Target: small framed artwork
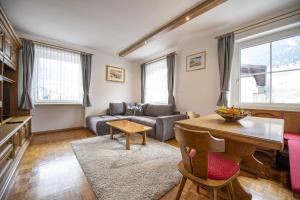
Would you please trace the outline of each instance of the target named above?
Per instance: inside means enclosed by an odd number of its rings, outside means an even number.
[[[192,71],[196,70],[205,69],[206,67],[206,51],[202,52],[190,55],[186,57],[186,71]]]
[[[109,81],[120,82],[124,83],[125,81],[125,69],[123,68],[116,67],[107,65],[106,68],[106,80]]]

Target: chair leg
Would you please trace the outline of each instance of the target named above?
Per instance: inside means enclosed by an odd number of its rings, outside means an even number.
[[[179,188],[176,196],[176,200],[179,200],[183,189],[185,185],[187,178],[183,176],[181,180]]]
[[[230,182],[228,186],[229,186],[230,194],[232,200],[235,200],[236,199],[235,196],[232,182]]]
[[[213,200],[217,200],[217,189],[213,188],[215,189],[211,189],[211,194],[210,199]]]
[[[197,185],[197,190],[196,190],[199,195],[200,193],[200,187],[201,186]]]
[[[229,183],[226,187],[227,197],[228,200],[232,200],[232,196],[230,186],[230,185]]]

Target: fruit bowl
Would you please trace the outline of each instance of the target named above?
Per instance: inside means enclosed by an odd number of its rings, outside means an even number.
[[[223,106],[219,108],[215,112],[223,118],[224,118],[226,122],[237,122],[237,121],[242,119],[249,115],[250,113],[238,108],[230,107],[232,108],[225,107]]]

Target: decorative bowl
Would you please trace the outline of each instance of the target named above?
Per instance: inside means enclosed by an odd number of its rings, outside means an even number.
[[[237,121],[242,119],[249,115],[251,113],[246,112],[240,113],[242,114],[238,114],[226,113],[220,112],[217,110],[218,111],[214,111],[223,118],[224,118],[226,122],[237,122]]]

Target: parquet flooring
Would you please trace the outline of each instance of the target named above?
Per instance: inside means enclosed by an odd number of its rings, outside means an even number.
[[[51,133],[34,136],[31,143],[26,152],[18,173],[8,197],[9,200],[97,200],[70,146],[70,142],[75,140],[95,136],[86,129],[72,131]],[[293,196],[290,190],[283,187],[278,183],[270,180],[252,178],[244,176],[239,177],[241,182],[252,194],[254,200],[294,200]],[[197,194],[195,187],[191,182],[187,182],[182,195],[181,199],[184,200],[208,199],[205,193]],[[176,197],[177,187],[175,187],[165,195],[161,200],[172,200]],[[175,140],[168,141],[168,143],[175,146],[177,145]]]

